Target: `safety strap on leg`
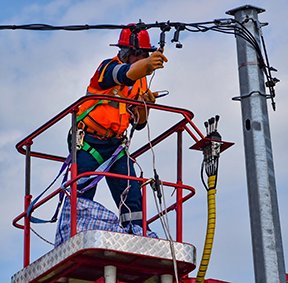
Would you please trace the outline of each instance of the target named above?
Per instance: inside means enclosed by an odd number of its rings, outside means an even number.
[[[91,147],[88,143],[84,141],[83,144],[83,145],[81,149],[91,154],[96,160],[99,164],[102,164],[104,161],[103,157],[101,155],[95,148]]]
[[[102,163],[95,171],[104,172],[108,172],[115,161],[116,161],[122,157],[126,154],[125,147],[126,149],[126,144],[124,141],[122,144],[118,146],[118,147],[114,152],[111,157]],[[85,183],[90,179],[92,180],[92,182],[84,188],[77,192],[82,193],[83,193],[88,190],[95,186],[104,176],[105,175],[93,175],[88,177],[83,177],[77,181],[78,186],[79,185]]]

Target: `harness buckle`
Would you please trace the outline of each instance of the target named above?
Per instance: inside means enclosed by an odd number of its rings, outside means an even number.
[[[85,132],[83,129],[79,128],[78,127],[76,134],[76,149],[79,150],[83,147]]]

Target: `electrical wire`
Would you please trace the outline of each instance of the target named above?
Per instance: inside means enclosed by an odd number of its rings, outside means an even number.
[[[204,178],[204,164],[205,164],[203,159],[201,166],[201,179],[202,183],[206,190],[207,192],[209,190],[208,186],[207,186],[205,181]]]
[[[162,206],[162,202],[161,202],[158,194],[157,193],[158,201],[157,200],[156,196],[156,192],[153,188],[153,194],[155,203],[161,224],[166,238],[169,242],[169,243],[173,265],[174,272],[176,283],[178,283],[179,282],[178,273],[177,263],[174,245],[173,239],[171,235],[169,226],[167,209],[162,182],[160,182],[160,186],[161,194],[163,201],[164,209]],[[145,100],[143,99],[145,110],[147,125],[147,130],[148,142],[152,155],[152,165],[154,173],[156,174],[156,157],[151,140],[151,133],[148,118],[149,114],[147,105]],[[152,81],[155,75],[155,71],[154,71],[151,78],[149,82],[147,92],[150,87],[151,87]],[[164,215],[160,212],[165,211]]]
[[[173,239],[171,235],[170,230],[168,218],[168,212],[167,210],[166,199],[164,194],[163,185],[161,181],[161,185],[160,187],[162,192],[164,209],[163,211],[165,211],[165,215],[163,217],[166,229],[167,229],[167,233],[169,237],[169,241],[171,253],[173,261],[174,272],[175,274],[176,283],[180,282],[179,281],[178,274],[178,270],[176,256],[174,244]],[[160,203],[160,208],[162,212],[162,208]]]
[[[265,42],[262,33],[262,31],[260,36],[264,52],[266,63],[267,61],[267,68],[266,66],[267,71],[266,78],[267,76],[270,80],[269,79],[266,83],[266,87],[268,83],[268,87],[270,92],[272,104],[273,109],[274,109],[275,111],[276,107],[274,100],[275,96],[275,92],[274,87],[277,82],[279,82],[280,81],[276,78],[272,78],[271,70],[276,71],[278,71],[277,70],[270,66],[267,52]],[[261,31],[261,28],[260,30]]]
[[[153,195],[156,207],[159,217],[162,228],[165,235],[165,237],[169,242],[169,243],[173,265],[174,273],[176,282],[178,283],[179,281],[178,274],[178,270],[176,256],[174,244],[170,231],[168,219],[168,213],[166,204],[165,199],[163,187],[162,183],[161,182],[161,187],[163,198],[164,205],[164,209],[163,209],[161,204],[158,203],[156,193],[153,189]],[[164,211],[164,213],[161,212]]]
[[[210,21],[194,23],[172,22],[168,21],[164,22],[157,22],[149,24],[146,24],[140,21],[133,26],[129,25],[113,25],[109,24],[89,25],[88,24],[80,25],[55,26],[44,24],[9,25],[0,25],[0,30],[16,30],[21,29],[25,30],[54,31],[58,30],[69,31],[98,30],[102,30],[109,29],[113,30],[118,29],[133,29],[134,32],[138,32],[142,30],[147,30],[153,28],[161,29],[161,34],[168,31],[172,28],[175,28],[174,38],[178,39],[171,42],[179,42],[179,37],[180,31],[197,32],[204,32],[213,31],[238,36],[250,43],[255,50],[258,58],[260,67],[263,71],[267,81],[266,86],[269,90],[270,95],[265,95],[266,98],[271,99],[273,110],[276,109],[274,100],[275,96],[275,91],[274,86],[279,80],[273,77],[272,79],[271,70],[276,71],[275,69],[270,67],[265,45],[263,36],[261,36],[261,41],[264,51],[264,57],[262,54],[261,48],[254,36],[251,33],[244,25],[244,24],[234,19],[228,18],[223,19],[217,19]],[[257,28],[261,31],[261,27],[257,25]],[[253,20],[248,18],[245,21]]]
[[[0,30],[28,30],[49,31],[54,31],[58,30],[71,31],[80,31],[94,29],[120,29],[127,28],[130,26],[124,25],[102,25],[104,24],[96,25],[90,25],[86,24],[82,25],[76,25],[60,26],[56,26],[45,24],[28,24],[24,25],[0,25]]]
[[[130,189],[131,187],[130,183],[130,179],[127,179],[127,185],[125,189],[123,191],[120,196],[120,203],[118,209],[119,219],[121,215],[121,211],[123,206],[127,209],[129,214],[130,224],[132,224],[132,212],[128,205],[125,203]],[[126,142],[125,153],[127,157],[127,176],[129,176],[131,175],[130,168],[129,148],[130,144],[130,140],[129,140]]]
[[[26,30],[49,31],[57,31],[55,30],[72,31],[95,30],[109,29],[113,30],[118,29],[135,29],[136,32],[144,29],[157,28],[162,28],[163,26],[167,26],[176,28],[180,25],[184,25],[183,26],[197,29],[199,27],[210,24],[214,23],[214,21],[201,22],[197,23],[188,23],[172,22],[168,21],[166,22],[158,22],[150,24],[146,24],[142,22],[140,22],[131,27],[131,25],[119,25],[105,24],[91,25],[87,24],[81,25],[76,25],[56,26],[45,24],[36,24],[14,25],[0,25],[0,30]]]
[[[152,165],[153,170],[156,170],[156,158],[152,143],[151,142],[151,134],[150,127],[148,119],[149,117],[149,113],[147,105],[145,100],[143,98],[142,102],[143,101],[145,109],[145,112],[147,124],[147,134],[149,146],[152,154]],[[156,73],[155,70],[154,70],[149,81],[147,90],[146,91],[144,94],[148,92],[148,90],[150,90],[152,83],[152,82],[154,78]]]
[[[127,166],[128,176],[130,176],[130,168],[129,164],[130,160],[133,160],[129,153],[129,148],[135,127],[138,125],[140,117],[139,112],[137,116],[133,114],[133,111],[130,112],[132,113],[134,120],[134,124],[131,130],[131,132],[129,138],[128,138],[125,151],[127,156]],[[119,217],[121,214],[121,210],[123,206],[125,206],[129,212],[130,217],[130,223],[131,225],[132,214],[131,210],[127,205],[125,202],[131,186],[130,184],[130,180],[128,178],[127,182],[127,186],[125,190],[121,193],[120,198],[120,204],[118,209]],[[149,126],[148,119],[149,114],[147,105],[145,100],[143,98],[142,101],[144,103],[146,120],[147,122],[148,133],[148,137],[150,148],[152,152],[153,165],[153,169],[155,169],[155,155],[152,144],[151,143],[150,130]],[[151,78],[149,83],[149,87],[147,88],[146,93],[150,88],[153,77],[154,79],[155,72],[156,71],[154,71]],[[141,176],[143,173],[143,171],[140,165],[137,163],[141,171]],[[137,108],[135,108],[136,110],[137,112]],[[135,118],[137,119],[135,122]]]
[[[263,70],[264,75],[266,79],[266,87],[268,87],[270,95],[263,95],[267,98],[271,99],[272,107],[274,111],[276,108],[274,100],[275,96],[275,92],[274,87],[279,80],[275,78],[272,78],[271,70],[278,71],[270,66],[263,35],[262,34],[261,27],[257,26],[260,32],[260,36],[261,42],[259,45],[255,38],[251,33],[244,25],[244,24],[238,21],[234,20],[233,21],[235,24],[229,27],[225,26],[217,27],[213,27],[214,31],[225,33],[232,34],[240,37],[252,45],[257,55],[257,60],[258,58],[260,68]],[[260,44],[261,44],[263,48],[264,52],[264,57],[262,54],[261,48]],[[255,25],[257,24],[255,21]]]
[[[209,27],[199,25],[195,31],[186,27],[186,31],[187,30],[191,32],[196,32],[198,31],[202,32],[206,32],[210,30],[222,33],[235,35],[240,37],[246,41],[249,42],[256,52],[260,67],[262,69],[267,81],[265,85],[269,88],[270,95],[265,95],[266,98],[270,98],[272,102],[272,107],[274,111],[276,108],[274,100],[275,94],[274,86],[279,80],[273,77],[272,79],[271,70],[277,71],[275,69],[270,67],[265,44],[260,27],[258,27],[260,31],[261,35],[261,41],[264,52],[264,57],[262,54],[261,48],[254,36],[251,33],[244,25],[244,24],[240,22],[233,19],[226,21],[225,19],[218,22],[215,19],[214,23],[216,24]],[[224,20],[224,24],[223,23]]]
[[[42,240],[50,245],[52,245],[54,248],[54,244],[48,240],[46,239],[37,232],[31,227],[30,226],[30,230],[38,237]]]

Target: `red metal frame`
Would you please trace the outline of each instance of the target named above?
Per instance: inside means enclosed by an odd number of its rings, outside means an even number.
[[[176,200],[177,205],[176,210],[177,211],[176,226],[178,229],[176,241],[181,242],[182,242],[183,234],[183,219],[182,215],[183,211],[182,207],[183,199],[183,192],[182,188],[178,187],[177,191]],[[182,131],[178,131],[177,134],[177,183],[178,185],[182,185]]]
[[[205,279],[203,283],[233,283],[231,282],[225,281],[214,279]],[[185,279],[182,279],[182,282],[185,283],[196,283],[196,278],[189,278]]]
[[[154,146],[162,141],[174,133],[177,133],[177,183],[163,181],[163,186],[173,187],[177,190],[176,195],[176,202],[167,208],[163,214],[172,210],[176,210],[176,241],[182,242],[183,219],[183,209],[182,204],[195,194],[195,189],[190,186],[184,185],[182,181],[182,137],[183,131],[186,131],[191,138],[197,143],[205,137],[192,121],[193,113],[188,110],[180,108],[166,106],[158,104],[153,104],[147,103],[147,108],[180,114],[184,118],[159,135],[150,142],[135,151],[132,155],[134,159],[149,150],[151,145]],[[17,144],[16,147],[19,152],[26,155],[26,173],[25,190],[24,211],[13,220],[13,225],[18,228],[24,229],[24,268],[30,263],[30,220],[26,213],[27,209],[31,202],[32,196],[30,192],[30,161],[31,157],[35,157],[49,160],[63,162],[65,157],[40,152],[32,151],[31,146],[34,140],[53,125],[57,123],[68,115],[72,113],[72,131],[76,126],[76,115],[79,105],[88,100],[95,99],[95,100],[106,99],[127,103],[131,105],[143,106],[143,102],[135,101],[117,97],[113,97],[105,95],[90,95],[92,96],[82,98],[78,100],[29,135]],[[77,190],[76,181],[82,177],[92,175],[101,175],[118,178],[136,180],[144,184],[148,181],[148,179],[128,176],[106,172],[88,172],[77,175],[77,169],[76,158],[73,159],[73,153],[76,157],[76,151],[72,152],[71,179],[65,186],[67,187],[71,186],[71,237],[76,234],[77,213],[76,212]],[[147,225],[158,219],[160,215],[156,215],[147,221],[147,208],[146,199],[147,189],[145,184],[142,188],[143,202],[143,234],[145,237],[147,230]],[[44,204],[57,195],[63,188],[58,188],[33,206],[32,211]],[[183,190],[191,191],[183,197]],[[24,225],[17,223],[24,218]]]

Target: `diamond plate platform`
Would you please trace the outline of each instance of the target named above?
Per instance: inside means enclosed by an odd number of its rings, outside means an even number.
[[[146,279],[150,282],[159,282],[159,276],[162,274],[174,274],[173,262],[171,254],[171,250],[169,241],[126,234],[99,230],[95,230],[81,232],[61,245],[55,248],[11,277],[11,283],[31,283],[37,282],[41,283],[64,282],[94,282],[103,276],[104,266],[109,265],[113,265],[117,267],[117,279],[126,282],[145,282]],[[184,275],[195,269],[196,263],[196,250],[194,246],[190,244],[173,242],[179,277]]]

